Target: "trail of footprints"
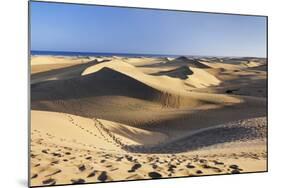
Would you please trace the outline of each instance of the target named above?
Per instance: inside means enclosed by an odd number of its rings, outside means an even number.
[[[220,156],[216,155],[207,157],[213,157],[215,160],[207,160],[202,157],[196,156],[174,155],[172,154],[163,156],[153,155],[147,155],[144,159],[142,155],[132,154],[110,154],[104,151],[98,152],[93,152],[89,150],[79,150],[68,147],[59,146],[54,144],[48,144],[44,143],[44,139],[36,139],[32,141],[33,146],[42,148],[41,153],[34,153],[31,150],[31,154],[33,169],[40,169],[45,164],[41,164],[42,155],[51,160],[47,167],[55,167],[52,172],[48,174],[44,173],[48,168],[44,168],[36,174],[32,174],[32,179],[37,179],[41,174],[44,174],[44,179],[41,183],[45,185],[55,185],[57,182],[57,175],[63,173],[63,169],[58,167],[63,163],[70,164],[77,169],[81,173],[81,177],[75,179],[71,178],[69,179],[69,183],[76,184],[87,182],[102,181],[100,182],[115,180],[111,178],[111,173],[118,173],[119,170],[122,163],[130,163],[131,167],[127,169],[127,173],[132,174],[122,179],[130,179],[139,178],[138,174],[142,174],[144,178],[156,178],[176,176],[179,172],[184,171],[181,176],[194,176],[203,175],[207,172],[211,171],[216,174],[221,173],[231,173],[236,174],[244,171],[238,165],[234,164],[227,165],[216,158],[223,157],[249,157],[258,160],[257,157],[266,157],[266,152],[259,155],[252,153],[242,153],[239,155],[234,153],[229,156]],[[104,166],[107,170],[102,169],[100,170],[94,166],[97,163]],[[78,157],[73,156],[73,153],[80,153]],[[148,170],[143,171],[142,168],[149,166]],[[40,131],[34,130],[34,132],[40,134]]]
[[[92,130],[86,129],[78,123],[74,121],[74,119],[71,114],[66,114],[66,115],[71,123],[81,129],[88,133],[103,139],[107,142],[113,144],[118,147],[126,147],[126,145],[103,125],[102,122],[95,118],[91,118],[94,123],[94,125],[99,134],[95,134]],[[86,117],[90,117],[90,114],[84,112],[83,107],[81,103],[76,103],[78,104],[78,108],[76,105],[74,108],[71,108],[74,110],[74,114],[85,114]],[[62,100],[57,100],[56,103],[60,105],[65,109],[67,108],[65,102]],[[101,135],[101,137],[99,136],[97,135]]]
[[[134,179],[145,179],[178,176],[197,176],[207,174],[231,173],[236,174],[244,171],[237,164],[225,164],[218,159],[231,157],[234,158],[243,157],[255,160],[259,160],[267,156],[265,152],[260,154],[252,153],[231,154],[230,156],[222,155],[206,156],[209,160],[204,159],[204,156],[192,156],[169,154],[166,155],[148,154],[143,155],[135,153],[121,154],[114,150],[110,150],[103,148],[98,148],[93,145],[87,145],[76,140],[67,140],[63,138],[58,138],[49,133],[45,133],[48,139],[60,139],[61,145],[48,142],[43,137],[43,133],[38,130],[32,130],[31,150],[30,157],[31,157],[32,171],[31,177],[32,181],[39,178],[43,181],[37,183],[45,185],[54,185],[59,184],[60,175],[69,176],[68,184],[79,184],[87,182],[101,182],[117,180]],[[92,119],[94,126],[92,130],[87,129],[76,122],[72,115],[66,114],[68,119],[72,125],[88,133],[125,150],[135,152],[134,148],[138,149],[137,147],[126,145],[121,139],[117,137],[111,132],[97,119]],[[113,176],[124,170],[122,165],[127,163],[130,167],[126,170],[129,176],[114,180]],[[73,178],[71,174],[64,173],[64,166],[75,168],[80,177]],[[63,146],[64,141],[66,143],[73,143],[91,148],[93,150],[79,149]],[[61,105],[66,107],[63,101],[56,101]],[[78,109],[82,111],[82,106]],[[96,134],[94,130],[98,132]],[[77,156],[77,153],[81,154]]]
[[[65,147],[56,145],[49,145],[43,146],[35,143],[40,142],[38,141],[33,141],[34,147],[42,148],[41,153],[35,153],[31,150],[32,167],[37,173],[32,174],[31,178],[35,179],[43,175],[44,177],[41,183],[44,185],[56,185],[60,174],[64,173],[62,165],[72,165],[81,176],[77,178],[71,178],[71,174],[69,174],[69,183],[74,184],[78,184],[88,182],[93,182],[100,181],[100,182],[116,180],[112,178],[113,174],[123,170],[122,165],[123,163],[130,164],[128,169],[124,169],[128,172],[128,177],[124,177],[121,179],[138,179],[140,175],[142,179],[156,178],[178,176],[196,176],[213,173],[213,174],[226,173],[238,174],[244,171],[237,164],[226,164],[220,160],[218,160],[221,156],[214,155],[212,161],[208,155],[209,160],[205,159],[204,156],[195,156],[177,155],[171,154],[163,156],[164,155],[146,155],[145,157],[139,154],[111,154],[103,151],[99,152],[95,152],[88,150],[76,150],[69,147]],[[239,157],[243,156],[246,157],[245,153],[238,156],[237,154],[233,154],[230,156],[223,156],[226,157]],[[41,159],[44,157],[50,160],[46,165]],[[257,157],[256,154],[252,154],[252,157]],[[81,154],[78,156],[73,156],[77,153]],[[103,168],[97,167],[103,165]],[[41,139],[40,143],[44,143]],[[264,152],[263,157],[266,157]]]
[[[146,152],[151,150],[151,147],[148,147],[136,145],[129,145],[125,143],[113,133],[108,129],[106,127],[101,121],[96,118],[94,118],[90,119],[94,122],[95,129],[100,134],[96,134],[91,130],[85,128],[75,121],[71,114],[64,113],[62,113],[66,115],[70,122],[72,124],[90,134],[99,137],[100,139],[104,139],[107,142],[123,149],[124,150],[131,152],[142,153],[140,152],[146,151]],[[74,112],[74,114],[85,114],[86,117],[91,117],[89,113],[84,111],[83,109],[83,105],[82,104],[78,102],[78,106],[73,107],[71,108]],[[58,100],[53,102],[60,105],[66,110],[68,108],[63,100]],[[104,148],[100,148],[98,149],[105,150]]]
[[[72,125],[73,125],[88,133],[101,139],[104,139],[105,141],[114,145],[117,147],[124,147],[125,145],[123,142],[107,129],[100,121],[95,118],[92,119],[93,123],[94,121],[95,130],[97,130],[97,133],[93,133],[95,132],[92,130],[87,129],[76,122],[75,121],[71,114],[64,113],[62,113],[66,115]],[[78,107],[76,106],[73,108],[74,114],[81,114],[81,113],[86,115],[86,117],[90,117],[89,114],[85,113],[81,104],[79,103],[78,102]],[[66,110],[68,108],[63,100],[57,100],[53,103],[60,105]],[[98,147],[93,146],[89,146],[95,149]],[[103,148],[99,148],[97,149],[106,150]],[[81,143],[79,143],[83,145],[85,144]],[[115,150],[111,150],[109,151],[113,151]]]
[[[94,123],[95,131],[96,129],[97,133],[94,133],[94,130],[90,130],[85,128],[78,123],[74,121],[74,119],[71,115],[67,114],[68,120],[69,118],[70,123],[84,131],[92,135],[104,140],[105,141],[116,146],[117,147],[121,147],[125,145],[126,144],[123,144],[121,140],[118,138],[105,127],[100,121],[94,118],[92,120]],[[110,150],[113,151],[117,151],[115,150]],[[99,149],[103,149],[105,148],[101,148]]]
[[[88,150],[81,150],[50,144],[44,143],[44,139],[38,139],[32,140],[32,145],[34,145],[34,149],[38,147],[42,148],[41,153],[35,153],[31,150],[32,165],[33,163],[33,169],[43,168],[36,174],[32,174],[31,178],[34,179],[38,178],[42,174],[44,174],[44,179],[41,183],[45,185],[54,185],[57,183],[56,176],[63,173],[63,168],[54,168],[51,173],[47,174],[43,172],[52,167],[56,167],[63,163],[71,164],[74,167],[81,173],[81,177],[77,179],[70,178],[69,183],[77,184],[86,182],[101,181],[100,182],[114,180],[110,177],[112,173],[118,173],[119,170],[122,163],[128,163],[132,166],[126,170],[130,175],[127,176],[122,179],[132,179],[139,177],[136,175],[142,174],[144,178],[156,178],[177,176],[178,172],[183,171],[186,173],[180,173],[185,176],[191,176],[204,175],[205,171],[210,173],[211,170],[214,173],[231,173],[236,174],[244,171],[238,165],[234,164],[227,165],[217,159],[221,157],[248,157],[256,160],[267,157],[265,152],[260,155],[253,153],[242,153],[239,155],[234,153],[229,156],[224,155],[220,156],[216,155],[207,157],[213,157],[215,160],[207,160],[202,157],[196,156],[174,155],[172,154],[163,156],[153,155],[148,155],[144,158],[138,154],[110,154],[104,151],[99,152],[95,152]],[[42,159],[43,156],[49,159],[50,162],[45,169]],[[101,169],[103,170],[96,169],[95,164],[104,165],[107,170]],[[149,166],[150,171],[143,171],[142,168]],[[37,133],[39,136],[41,131],[34,130],[33,134]],[[78,157],[73,156],[73,153],[80,153]],[[54,137],[52,135],[48,134],[50,137]],[[83,173],[87,171],[87,174]]]

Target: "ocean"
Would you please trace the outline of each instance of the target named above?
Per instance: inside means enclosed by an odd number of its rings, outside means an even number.
[[[43,55],[60,56],[81,56],[79,57],[88,56],[105,56],[109,57],[114,56],[131,57],[178,57],[183,55],[175,55],[151,54],[141,54],[123,53],[106,53],[88,52],[78,52],[60,51],[36,51],[32,50],[31,53],[31,55]]]

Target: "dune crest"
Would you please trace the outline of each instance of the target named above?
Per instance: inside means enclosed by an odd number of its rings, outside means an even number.
[[[188,87],[190,86],[197,88],[207,87],[211,85],[218,85],[220,82],[216,77],[205,71],[200,69],[186,66],[186,67],[177,68],[174,70],[164,72],[160,73],[156,76],[148,75],[140,71],[134,66],[129,64],[122,61],[111,61],[109,62],[101,63],[97,65],[94,65],[86,69],[81,75],[85,75],[93,73],[99,70],[104,67],[110,68],[127,75],[140,81],[157,89],[174,93],[181,93],[179,94],[185,93],[187,89],[191,89]],[[184,81],[176,78],[183,76],[185,75],[188,77]]]
[[[267,170],[267,150],[266,146],[267,118],[267,67],[266,60],[261,58],[178,57],[124,57],[120,56],[108,57],[99,56],[86,58],[85,62],[80,61],[84,57],[55,57],[52,63],[52,57],[48,57],[49,64],[37,57],[31,66],[41,72],[31,74],[31,121],[30,174],[32,186],[70,184],[78,184],[90,182],[101,182],[125,180],[163,178],[186,176],[197,176],[213,174],[234,174],[246,172],[263,171]],[[70,67],[62,62],[73,60]]]

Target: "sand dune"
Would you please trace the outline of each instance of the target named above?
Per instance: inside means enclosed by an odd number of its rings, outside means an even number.
[[[267,124],[266,122],[266,118],[262,117],[260,118],[256,118],[236,121],[210,127],[188,132],[188,133],[180,138],[174,139],[170,139],[169,141],[165,142],[153,147],[140,149],[140,152],[146,152],[153,153],[151,152],[160,153],[169,153],[189,151],[197,150],[200,148],[204,148],[213,147],[217,145],[232,142],[232,143],[237,142],[241,142],[241,141],[245,142],[253,140],[260,140],[265,141],[267,133],[266,128]],[[213,135],[216,135],[215,139]]]
[[[193,74],[193,71],[187,66],[181,66],[181,67],[166,71],[160,71],[156,73],[152,74],[158,76],[165,75],[171,77],[183,79],[186,79],[190,77],[188,76]]]
[[[204,130],[189,136],[185,139],[176,141],[166,145],[165,149],[161,147],[163,144],[152,148],[148,147],[151,143],[148,142],[141,145],[134,145],[136,137],[127,135],[132,133],[142,137],[141,141],[146,140],[146,137],[155,144],[157,139],[163,140],[166,136],[131,128],[127,129],[126,125],[122,125],[111,122],[98,119],[88,119],[68,114],[32,111],[32,134],[31,147],[32,185],[71,184],[89,182],[96,182],[113,181],[138,178],[145,179],[175,176],[196,176],[209,174],[232,173],[239,173],[253,170],[260,171],[266,169],[265,152],[259,147],[265,140],[265,135],[263,131],[265,124],[262,118],[244,121],[240,121],[238,127],[245,128],[249,127],[249,130],[253,130],[252,134],[244,134],[247,142],[242,137],[243,145],[239,131],[246,131],[240,130],[235,131],[236,123],[226,125],[211,129],[220,134],[214,138],[209,130]],[[186,142],[193,147],[203,148],[196,152],[192,151],[187,153],[173,154],[168,154],[176,152],[183,151],[183,146],[187,147]],[[218,130],[224,127],[230,129],[232,137],[227,134]],[[211,142],[225,145],[221,146],[211,144],[211,148],[201,147],[205,144],[208,146]],[[120,128],[125,132],[127,136],[120,134]],[[241,146],[247,148],[247,153],[241,150]],[[197,136],[202,139],[199,142],[191,139],[199,138]],[[228,145],[224,139],[232,140]],[[255,126],[249,123],[255,121]],[[68,130],[66,135],[65,133],[66,128]],[[155,152],[159,154],[150,154]]]
[[[32,121],[32,130],[36,130],[41,132],[41,134],[46,134],[53,135],[53,143],[57,143],[61,137],[66,141],[65,145],[78,148],[90,149],[95,146],[102,146],[103,150],[105,148],[112,151],[114,150],[120,152],[123,144],[119,144],[115,143],[114,138],[109,135],[114,134],[117,140],[122,140],[122,143],[132,145],[138,145],[143,144],[148,145],[152,145],[158,142],[165,140],[165,135],[156,132],[148,131],[132,127],[122,124],[104,120],[95,118],[85,118],[69,114],[52,112],[36,111],[32,111],[31,116],[33,116]],[[68,145],[67,141],[74,142]],[[69,134],[65,134],[65,130],[67,130]],[[100,136],[97,136],[99,132]],[[104,135],[101,138],[100,135]],[[80,144],[83,143],[83,146]]]
[[[250,67],[257,67],[265,64],[261,62],[250,61],[246,63],[245,66]]]
[[[210,68],[209,66],[197,60],[189,58],[182,56],[177,58],[171,59],[165,59],[165,60],[158,63],[148,64],[141,65],[144,67],[156,67],[160,68],[162,67],[166,67],[173,66],[171,67],[186,66],[195,68],[199,68],[203,69],[206,68]],[[139,66],[141,66],[140,64]]]
[[[170,60],[166,58],[162,58],[144,57],[139,58],[135,57],[137,58],[131,57],[133,58],[129,57],[131,58],[120,58],[118,59],[126,63],[130,64],[134,66],[139,67],[147,65],[151,65],[159,63],[161,63],[169,61]]]
[[[192,59],[182,56],[180,57],[179,57],[173,60],[168,62],[168,64],[185,64],[190,67],[203,69],[206,68],[210,68],[210,67],[199,61]]]
[[[224,94],[213,94],[183,91],[181,96],[176,90],[176,84],[172,83],[171,89],[167,91],[166,87],[170,85],[165,82],[157,80],[157,76],[144,75],[144,74],[131,65],[114,61],[110,61],[92,66],[88,68],[84,71],[85,76],[66,80],[51,81],[32,85],[32,91],[34,94],[32,97],[32,108],[39,110],[57,111],[88,117],[100,118],[127,124],[131,126],[144,127],[148,130],[158,129],[165,132],[170,131],[170,126],[160,127],[167,124],[173,125],[179,131],[196,128],[198,129],[211,125],[208,123],[204,123],[204,120],[211,120],[214,115],[225,114],[221,117],[211,121],[214,125],[223,122],[227,119],[230,121],[264,115],[263,109],[266,104],[265,100],[257,98],[235,97]],[[250,110],[250,108],[254,108],[256,113],[242,113]],[[208,80],[203,76],[202,80],[206,80],[204,85],[208,85]],[[182,135],[177,131],[171,135]],[[183,126],[183,121],[191,125]],[[192,126],[196,122],[200,123],[200,125]],[[181,107],[181,111],[173,110]],[[180,82],[180,78],[173,81]],[[168,80],[173,79],[166,76]],[[132,115],[129,118],[128,113]],[[204,112],[208,109],[208,113]],[[188,117],[192,114],[192,118]]]
[[[104,67],[108,67],[127,75],[146,84],[156,88],[160,90],[166,91],[174,93],[185,93],[185,90],[189,88],[188,86],[195,87],[206,87],[210,85],[218,85],[220,82],[216,77],[201,69],[197,68],[187,67],[189,66],[173,69],[175,70],[166,71],[167,74],[159,73],[155,76],[149,75],[142,72],[130,64],[124,63],[121,61],[109,61],[111,62],[102,63],[90,67],[85,70],[81,75],[86,75],[97,71]],[[183,81],[177,78],[177,76],[182,76],[185,75],[190,77]],[[175,76],[171,76],[171,72],[173,75]]]
[[[99,63],[89,67],[82,73],[83,77],[78,77],[66,80],[61,79],[57,81],[51,81],[32,85],[33,92],[37,94],[31,99],[37,100],[38,96],[41,100],[52,99],[62,99],[99,96],[124,96],[157,102],[158,102],[164,107],[168,107],[193,106],[205,100],[210,103],[216,103],[216,96],[211,96],[201,100],[200,94],[188,94],[186,90],[188,88],[187,84],[198,88],[219,83],[219,81],[213,76],[206,72],[196,69],[192,69],[193,74],[188,79],[184,81],[166,76],[153,76],[145,74],[142,72],[137,70],[134,66],[118,61],[111,61],[107,62]],[[224,102],[233,103],[238,103],[239,101],[232,97],[225,96],[221,96],[221,100]],[[79,95],[72,91],[79,89]],[[109,87],[101,87],[106,84]],[[69,72],[73,75],[72,71]],[[64,73],[65,76],[68,73]]]
[[[31,75],[31,182],[34,186],[41,185],[75,184],[79,183],[158,178],[164,177],[193,176],[212,174],[239,173],[266,170],[267,152],[266,148],[267,114],[267,94],[266,81],[267,77],[265,60],[256,58],[198,58],[180,57],[176,58],[138,57],[119,57],[101,57],[83,58],[83,63],[80,58],[48,57],[48,62],[43,61],[45,57],[35,59],[32,67],[42,64],[46,67],[39,72]],[[65,67],[64,61],[73,61],[70,66]]]
[[[221,82],[220,80],[215,77],[215,76],[204,70],[197,68],[193,68],[186,66],[181,66],[181,67],[166,71],[162,71],[152,74],[157,76],[161,75],[165,75],[170,77],[179,78],[183,80],[184,80],[185,85],[187,85],[194,88],[205,88],[209,86],[219,85]]]
[[[51,80],[63,80],[72,78],[80,76],[81,74],[86,68],[91,66],[97,64],[108,61],[109,60],[100,60],[100,61],[95,59],[95,60],[90,61],[85,63],[75,64],[76,65],[71,64],[70,66],[63,67],[57,68],[59,69],[50,70],[32,74],[31,77],[31,84]],[[60,65],[65,65],[63,64],[57,64]]]
[[[45,56],[41,55],[43,56],[32,56],[31,61],[31,74],[53,70],[57,70],[58,69],[81,64],[86,63],[92,60],[94,60],[90,57],[78,57],[72,56],[74,57],[68,56]]]
[[[159,90],[168,91],[166,92],[180,93],[184,92],[184,87],[185,89],[184,83],[180,81],[180,80],[165,76],[160,76],[158,77],[145,74],[133,66],[127,63],[125,63],[121,61],[109,61],[111,62],[107,62],[99,64],[95,66],[92,66],[86,69],[82,74],[83,75],[87,75],[93,73],[94,73],[105,67],[119,72],[143,83]]]

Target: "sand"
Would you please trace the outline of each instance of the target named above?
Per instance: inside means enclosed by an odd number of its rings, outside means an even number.
[[[37,55],[31,57],[31,72],[32,74],[37,73],[44,72],[48,71],[62,68],[72,66],[78,64],[86,63],[92,59],[91,57],[87,57],[63,56],[51,56],[45,55],[37,56]]]
[[[32,57],[31,94],[31,186],[70,184],[96,182],[187,176],[197,176],[215,174],[233,174],[267,170],[267,150],[266,146],[267,124],[267,80],[266,63],[264,59],[254,58],[196,58],[180,57],[176,58],[138,57],[69,57],[38,56]]]

